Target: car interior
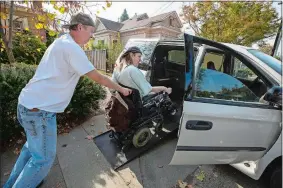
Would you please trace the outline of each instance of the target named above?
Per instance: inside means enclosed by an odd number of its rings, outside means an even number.
[[[185,57],[184,47],[180,46],[172,46],[158,45],[153,55],[153,64],[152,71],[151,82],[153,86],[163,86],[172,88],[172,92],[170,98],[176,103],[181,104],[183,101],[184,90],[185,80],[185,65],[186,59],[185,61],[186,55]]]

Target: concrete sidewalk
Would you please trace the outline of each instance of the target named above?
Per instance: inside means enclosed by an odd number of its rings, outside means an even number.
[[[88,138],[88,136],[92,137],[100,134],[106,131],[104,115],[95,116],[70,132],[70,133],[58,136],[57,149],[57,158],[45,182],[42,187],[45,188],[78,188],[123,188],[127,187],[134,188],[139,188],[143,187],[148,188],[169,188],[174,186],[178,180],[182,180],[196,169],[196,166],[168,166],[175,149],[176,144],[176,140],[169,141],[127,164],[117,172],[113,170],[93,141],[94,140]],[[1,186],[5,183],[17,157],[12,151],[8,151],[1,155]]]

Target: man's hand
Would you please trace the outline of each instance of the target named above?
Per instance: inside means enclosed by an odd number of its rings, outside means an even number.
[[[127,88],[123,88],[123,86],[120,91],[124,96],[127,96],[131,94],[132,92],[133,91]]]
[[[170,94],[171,94],[172,90],[172,88],[168,87],[166,90],[167,93]]]

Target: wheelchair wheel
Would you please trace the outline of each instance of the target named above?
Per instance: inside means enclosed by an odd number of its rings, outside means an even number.
[[[150,140],[152,136],[152,134],[149,128],[147,127],[146,127],[139,129],[134,135],[132,141],[133,145],[137,148],[139,148],[145,146]]]

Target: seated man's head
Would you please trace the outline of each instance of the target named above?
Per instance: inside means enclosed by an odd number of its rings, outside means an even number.
[[[215,66],[214,62],[210,61],[207,63],[207,69],[216,70],[215,67]]]
[[[142,53],[138,47],[132,46],[134,47],[131,47],[121,56],[120,61],[125,60],[125,63],[128,65],[133,65],[137,67],[138,67],[139,64],[141,60]]]

